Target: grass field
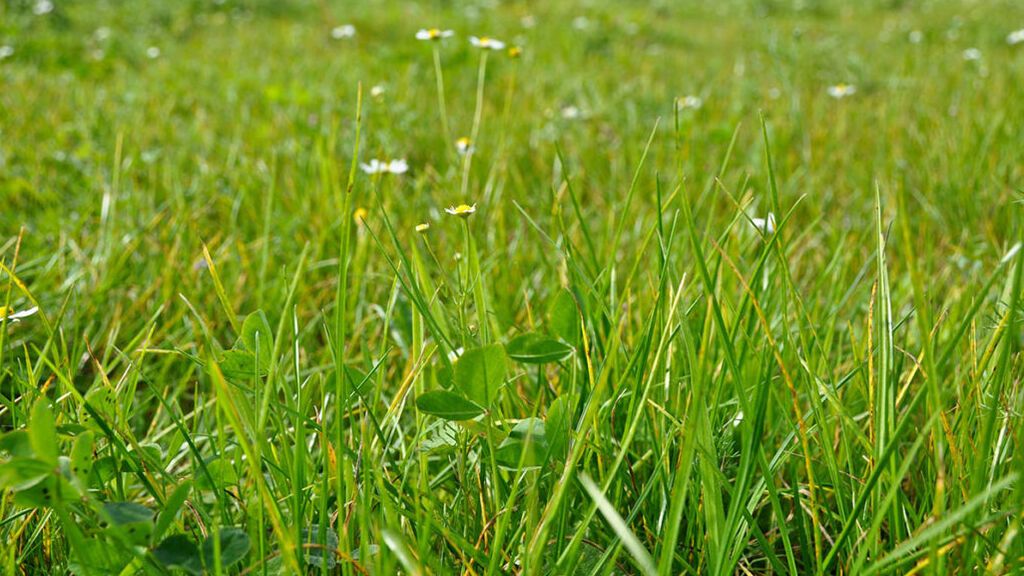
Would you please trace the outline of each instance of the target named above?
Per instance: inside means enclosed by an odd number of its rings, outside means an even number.
[[[1024,574],[1024,299],[1024,30],[1024,4],[1014,0],[806,0],[475,2],[8,0],[0,9],[0,574],[532,574]]]

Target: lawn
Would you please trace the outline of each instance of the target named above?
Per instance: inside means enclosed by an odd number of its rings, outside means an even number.
[[[7,0],[0,9],[0,573],[15,575],[448,574],[715,575],[1022,574],[1024,570],[1024,6],[1016,0],[429,1],[365,0]]]

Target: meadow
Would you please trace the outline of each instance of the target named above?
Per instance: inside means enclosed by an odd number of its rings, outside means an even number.
[[[11,575],[308,574],[848,575],[1024,573],[1024,353],[1024,4],[1014,0],[445,1],[325,0],[7,0],[0,7],[0,571]]]

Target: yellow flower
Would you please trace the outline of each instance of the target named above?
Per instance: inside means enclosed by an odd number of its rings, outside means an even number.
[[[508,49],[508,56],[514,59],[519,58],[522,54],[523,49],[519,46],[514,46]]]
[[[420,223],[422,224],[418,224],[415,228],[415,231],[419,233],[423,233],[427,231],[430,227],[430,223]]]
[[[358,207],[353,214],[353,219],[357,224],[362,225],[364,220],[369,216],[368,210],[362,207]]]
[[[462,218],[467,218],[476,211],[476,203],[472,205],[462,204],[450,207],[445,210],[448,214],[461,217]]]

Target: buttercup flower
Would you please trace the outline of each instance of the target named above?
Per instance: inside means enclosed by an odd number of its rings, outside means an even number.
[[[830,96],[836,99],[841,99],[852,95],[856,93],[856,88],[855,86],[842,83],[841,83],[828,87],[827,91]]]
[[[506,46],[504,42],[484,36],[482,37],[470,36],[470,43],[474,46],[484,49],[499,50],[503,50]]]
[[[385,173],[396,174],[404,174],[408,169],[408,163],[403,159],[385,161],[377,159],[373,159],[366,163],[361,163],[360,166],[364,173],[371,174]]]
[[[14,312],[10,307],[0,306],[0,321],[6,320],[11,323],[19,322],[21,319],[29,317],[37,313],[38,311],[38,307],[34,307],[18,312]]]
[[[464,155],[472,152],[476,149],[472,144],[470,138],[466,137],[462,137],[457,140],[455,144],[457,150],[459,154]]]
[[[367,209],[362,207],[358,207],[353,213],[353,219],[357,224],[362,225],[363,221],[368,217],[369,213]]]
[[[466,204],[462,204],[444,209],[447,213],[454,216],[458,216],[466,219],[476,211],[476,205],[475,203],[471,206]]]
[[[508,56],[514,59],[519,58],[522,54],[522,48],[519,46],[513,46],[508,49]]]
[[[333,28],[330,34],[332,39],[345,39],[354,37],[356,33],[356,28],[351,24],[345,24]]]
[[[758,217],[751,218],[751,222],[755,229],[756,229],[762,234],[773,234],[775,230],[776,221],[773,213],[769,213],[767,218],[756,218]]]
[[[420,29],[415,36],[417,40],[423,40],[438,41],[453,36],[455,31],[451,30],[443,30],[436,28],[431,28],[429,29]]]

